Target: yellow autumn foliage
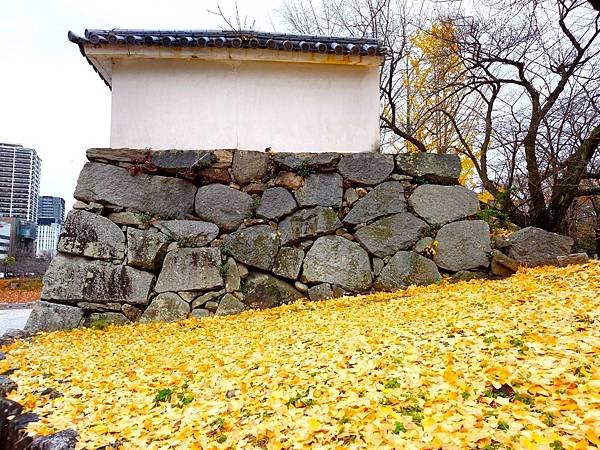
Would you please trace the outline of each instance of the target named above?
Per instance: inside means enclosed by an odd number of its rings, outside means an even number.
[[[27,342],[17,342],[5,349],[8,358],[0,363],[0,372],[17,369],[11,376],[20,388],[9,396],[42,418],[28,430],[41,435],[72,427],[79,433],[79,448],[169,449],[280,449],[284,448],[355,449],[462,449],[466,448],[571,449],[593,448],[599,443],[600,415],[600,263],[562,268],[546,267],[522,270],[510,279],[414,287],[396,293],[349,297],[323,302],[300,301],[273,309],[173,323],[110,326],[103,330],[81,329],[42,334]],[[64,395],[53,399],[41,392],[51,387]]]

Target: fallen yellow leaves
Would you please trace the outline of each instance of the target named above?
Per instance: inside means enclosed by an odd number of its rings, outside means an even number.
[[[309,448],[351,449],[355,448],[460,449],[464,448],[585,449],[599,444],[600,417],[600,264],[593,262],[583,266],[528,269],[502,281],[475,281],[407,289],[396,293],[360,296],[315,303],[303,301],[269,310],[169,324],[112,326],[102,331],[87,329],[42,334],[31,341],[12,344],[6,361],[0,361],[0,371],[17,368],[11,376],[20,388],[10,396],[41,416],[30,432],[45,434],[71,427],[79,431],[79,448],[94,449],[103,446],[128,449]],[[64,395],[53,399],[41,392],[50,387]]]

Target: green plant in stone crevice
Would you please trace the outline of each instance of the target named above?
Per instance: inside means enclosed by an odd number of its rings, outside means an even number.
[[[295,172],[299,175],[303,177],[305,177],[309,176],[312,172],[312,168],[308,160],[304,160],[295,168]]]
[[[257,210],[261,203],[261,197],[257,196],[255,196],[252,201],[251,205],[250,205],[246,214],[246,219],[250,219],[254,218],[256,214],[256,210]]]

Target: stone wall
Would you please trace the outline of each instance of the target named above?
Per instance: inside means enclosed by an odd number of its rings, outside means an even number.
[[[435,283],[444,272],[454,274],[489,270],[491,250],[488,224],[474,218],[480,209],[477,194],[457,184],[461,162],[453,155],[422,154],[384,155],[371,153],[349,154],[299,154],[241,151],[153,151],[125,149],[90,149],[77,185],[75,209],[69,213],[59,244],[59,252],[45,276],[42,301],[36,306],[26,328],[30,330],[69,328],[101,321],[123,323],[134,321],[148,322],[237,313],[249,308],[271,307],[303,297],[318,300],[350,293],[399,289],[411,284]]]

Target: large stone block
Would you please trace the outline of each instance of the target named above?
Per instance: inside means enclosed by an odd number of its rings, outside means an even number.
[[[261,202],[256,211],[257,216],[270,220],[276,220],[295,211],[297,207],[297,203],[291,193],[286,189],[282,187],[275,187],[266,190],[262,195]]]
[[[202,219],[216,224],[221,231],[229,232],[236,230],[243,222],[249,211],[253,201],[251,196],[245,193],[227,186],[219,184],[210,184],[199,188],[195,200],[195,209],[198,216]]]
[[[122,260],[125,254],[125,236],[119,227],[114,223],[105,217],[81,210],[71,210],[65,221],[58,245],[58,250],[63,253],[99,259],[109,260],[114,259]]]
[[[219,249],[215,248],[180,248],[167,253],[155,287],[155,291],[160,293],[170,291],[204,291],[222,287],[224,284],[219,269],[221,265],[221,255]]]
[[[224,238],[224,245],[235,259],[247,265],[267,271],[271,269],[280,246],[280,239],[276,232],[268,225],[257,225],[239,230],[229,235]]]
[[[282,277],[294,280],[298,278],[304,257],[304,252],[301,248],[287,247],[281,247],[277,255],[273,269],[274,274]]]
[[[378,290],[388,290],[388,291],[405,288],[411,285],[424,285],[433,283],[442,278],[434,262],[412,251],[398,251],[390,260],[387,265],[383,268],[374,284],[374,288]]]
[[[313,170],[334,169],[341,156],[339,153],[326,152],[322,153],[296,153],[282,152],[273,155],[273,160],[282,166],[286,167],[295,171],[302,167]]]
[[[404,196],[404,190],[400,182],[391,181],[382,183],[376,187],[364,197],[357,202],[343,220],[344,223],[350,225],[356,225],[361,223],[365,223],[383,216],[394,214],[406,211],[407,205]]]
[[[303,276],[308,283],[327,283],[336,284],[347,290],[358,292],[366,291],[371,287],[372,279],[371,266],[369,256],[361,246],[344,238],[337,236],[325,236],[319,238],[309,250],[304,261],[303,270]]]
[[[568,255],[573,244],[573,239],[569,237],[546,231],[542,229],[534,227],[526,227],[511,234],[507,240],[510,246],[507,254],[521,264],[531,267],[542,265],[556,265],[558,262],[557,257]]]
[[[379,257],[394,255],[397,251],[410,249],[416,242],[429,232],[429,226],[422,220],[410,213],[401,213],[395,215],[383,218],[371,224],[356,231],[354,235],[357,241],[372,254]]]
[[[146,174],[131,175],[126,169],[105,164],[92,162],[86,163],[80,174],[74,196],[80,201],[106,203],[134,209],[141,212],[152,212],[162,215],[167,215],[191,213],[193,210],[196,187],[188,181],[178,178],[146,175]]]
[[[341,206],[343,194],[343,181],[341,176],[336,173],[316,173],[308,175],[305,179],[303,186],[295,192],[298,203],[301,207],[320,206],[328,207],[331,206]]]
[[[63,302],[77,302],[84,301],[94,303],[113,303],[118,302],[138,304],[147,304],[149,292],[155,278],[152,274],[126,266],[112,264],[97,260],[93,261],[59,254],[53,260],[44,278],[44,284],[42,292],[42,299],[49,300],[57,300]]]
[[[253,181],[258,181],[268,173],[270,164],[270,159],[268,154],[264,152],[250,151],[236,151],[233,157],[232,172],[235,181],[242,185],[245,185]]]
[[[240,313],[246,309],[245,304],[231,294],[225,294],[221,300],[215,312],[215,315],[228,315]]]
[[[188,303],[183,300],[176,294],[172,292],[167,292],[161,294],[154,298],[150,304],[142,314],[139,321],[143,323],[154,322],[173,322],[185,319],[190,312],[190,307]]]
[[[34,306],[25,326],[25,330],[30,332],[47,331],[53,331],[74,328],[81,324],[83,317],[83,309],[78,307],[70,306],[39,301]]]
[[[251,273],[247,280],[247,285],[248,289],[245,297],[245,301],[248,306],[252,308],[267,308],[290,302],[303,297],[303,294],[296,290],[292,285],[273,276],[268,274],[258,273]]]
[[[422,178],[430,182],[440,184],[457,184],[461,171],[461,166],[460,159],[457,155],[430,153],[415,152],[411,153],[400,154],[396,156],[396,163],[399,171],[405,174],[416,177]]]
[[[279,225],[281,236],[281,242],[283,245],[298,242],[304,239],[316,237],[335,232],[336,229],[343,227],[335,211],[331,208],[319,207],[309,209],[301,210],[284,219]]]
[[[441,226],[447,223],[463,219],[478,213],[480,209],[479,205],[479,201],[476,193],[464,187],[460,186],[420,185],[409,198],[409,205],[413,208],[414,212],[433,226]]]
[[[394,163],[393,156],[389,155],[385,155],[378,153],[357,153],[353,154],[348,154],[343,156],[338,165],[338,169],[344,178],[353,183],[363,185],[375,185],[387,179],[394,170]]]
[[[127,230],[127,264],[131,266],[147,270],[154,271],[159,269],[166,254],[169,243],[169,241],[163,234],[153,230],[139,230],[129,227]]]
[[[198,247],[207,245],[215,239],[219,233],[219,229],[215,224],[208,222],[192,220],[159,220],[154,226],[170,239],[174,241],[186,240],[188,245]]]
[[[486,222],[479,220],[463,221],[450,223],[442,227],[438,232],[436,238],[438,243],[434,261],[438,266],[444,269],[455,272],[463,270],[469,270],[488,267],[490,263],[491,248],[489,227]]]

